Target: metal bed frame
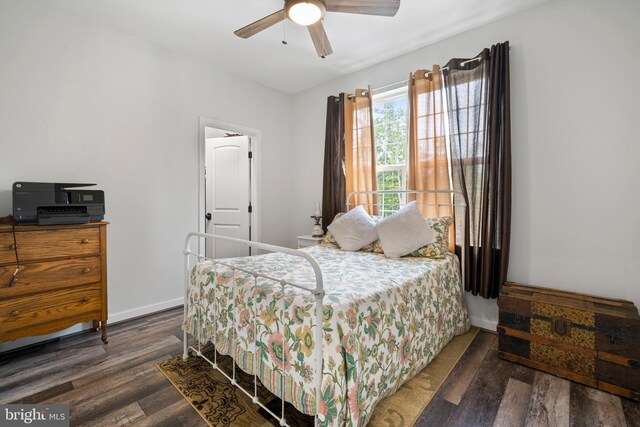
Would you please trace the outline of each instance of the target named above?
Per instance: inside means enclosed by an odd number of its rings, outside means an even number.
[[[190,285],[191,259],[194,258],[198,261],[206,259],[214,262],[214,275],[217,270],[217,266],[221,266],[248,274],[253,277],[255,288],[258,278],[266,279],[280,284],[280,291],[282,304],[280,312],[280,320],[282,323],[285,309],[285,287],[289,286],[311,293],[315,298],[316,315],[315,336],[316,345],[314,350],[316,382],[316,404],[315,425],[317,426],[325,419],[320,412],[321,393],[323,374],[323,299],[325,294],[323,286],[323,276],[320,267],[315,259],[305,251],[297,250],[273,245],[216,235],[195,232],[191,232],[186,236],[183,253],[184,257],[185,280],[184,299],[184,320],[188,318],[188,297]],[[270,252],[277,252],[299,257],[305,259],[313,269],[315,277],[315,287],[312,288],[234,266],[219,260],[208,258],[202,254],[191,250],[191,246],[194,239],[215,240],[233,243]],[[198,324],[197,348],[188,344],[188,333],[183,331],[183,360],[187,360],[189,356],[189,350],[206,361],[252,400],[253,403],[258,405],[277,420],[281,426],[288,426],[285,417],[285,396],[284,381],[286,373],[283,362],[280,381],[281,417],[276,414],[259,401],[257,390],[258,379],[257,375],[258,367],[257,334],[254,334],[253,374],[254,378],[254,390],[251,392],[243,388],[236,379],[236,366],[235,359],[237,346],[236,337],[236,314],[234,310],[232,321],[232,344],[231,355],[233,360],[231,377],[217,364],[217,349],[213,353],[215,360],[211,360],[202,353],[201,338],[201,325]],[[408,190],[404,191],[385,190],[381,191],[373,191],[353,192],[348,195],[346,205],[348,210],[350,205],[349,201],[354,195],[381,194],[429,194],[446,193],[451,195],[452,199],[451,203],[423,204],[419,206],[449,206],[453,208],[460,206],[466,210],[466,205],[462,203],[453,203],[454,194],[462,194],[456,191],[440,190]],[[217,317],[214,309],[214,341],[216,337]],[[462,270],[461,281],[464,276],[464,262],[462,262]],[[283,348],[286,344],[286,334],[283,334]],[[236,287],[233,286],[233,298],[235,302]],[[256,314],[253,317],[255,329]]]
[[[397,194],[401,195],[414,194],[449,194],[451,198],[451,203],[436,203],[420,204],[419,207],[434,207],[439,210],[440,207],[446,206],[451,207],[453,211],[451,215],[454,221],[454,228],[456,219],[455,211],[456,207],[463,209],[463,217],[466,218],[467,210],[467,204],[465,203],[463,193],[458,190],[380,190],[376,191],[365,191],[351,192],[347,197],[346,206],[346,210],[349,211],[351,205],[349,201],[354,195],[374,195]],[[460,262],[461,266],[461,276],[460,281],[463,292],[465,289],[464,283],[465,273],[465,268],[466,252],[463,248],[461,252],[461,258]],[[366,206],[381,206],[381,203],[369,203],[362,205]],[[459,196],[460,202],[454,202],[454,196]],[[404,204],[399,203],[401,207]],[[466,241],[462,243],[465,245]]]

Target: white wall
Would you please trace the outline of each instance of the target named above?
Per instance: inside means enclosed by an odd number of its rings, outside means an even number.
[[[637,195],[640,182],[638,122],[640,115],[640,86],[638,82],[640,31],[640,1],[556,0],[516,15],[500,20],[295,95],[293,101],[293,155],[295,167],[293,216],[290,241],[310,228],[309,215],[321,198],[326,96],[370,85],[374,88],[405,79],[411,71],[446,63],[451,57],[470,57],[494,43],[509,40],[511,44],[511,89],[513,180],[512,248],[508,280],[631,300],[640,306],[640,224],[640,199]],[[473,324],[495,328],[497,309],[495,302],[473,297],[469,300]]]
[[[181,303],[183,284],[181,250],[186,233],[197,229],[198,176],[197,147],[199,115],[261,130],[261,149],[262,219],[262,241],[274,244],[289,244],[289,192],[290,136],[289,127],[291,100],[290,96],[228,74],[218,67],[182,57],[167,50],[62,12],[45,3],[28,0],[0,0],[0,177],[0,217],[12,213],[11,185],[14,181],[95,182],[105,191],[108,231],[109,312],[112,322]],[[32,341],[0,344],[0,351]]]

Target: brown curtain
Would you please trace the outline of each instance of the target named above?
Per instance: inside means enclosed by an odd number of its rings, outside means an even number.
[[[459,190],[468,207],[466,217],[457,219],[458,224],[462,224],[462,233],[459,225],[457,243],[464,254],[465,287],[475,295],[480,295],[485,298],[496,298],[507,274],[509,257],[511,209],[511,145],[510,124],[509,43],[505,42],[486,49],[478,56],[479,60],[453,59],[447,64],[444,79],[449,109],[451,157],[454,189]]]
[[[346,185],[344,169],[345,154],[344,133],[344,93],[338,97],[334,96],[328,97],[327,104],[326,126],[324,160],[323,182],[322,213],[323,218],[322,223],[323,229],[326,234],[327,228],[337,213],[345,211],[346,199],[345,189]]]
[[[376,162],[374,140],[372,99],[370,89],[357,89],[355,95],[344,95],[344,121],[346,196],[355,191],[375,191],[377,187]],[[349,200],[350,208],[362,204],[371,215],[378,213],[378,195],[364,194],[366,195],[356,195]]]
[[[409,93],[409,145],[407,190],[440,190],[444,193],[408,194],[408,200],[416,200],[421,207],[423,215],[431,217],[453,216],[451,205],[452,199],[450,191],[451,187],[445,129],[444,91],[441,71],[439,65],[434,65],[432,71],[418,70],[410,76],[408,87]],[[454,251],[455,243],[455,236],[451,236],[450,241],[450,250]],[[450,232],[454,232],[453,226]]]

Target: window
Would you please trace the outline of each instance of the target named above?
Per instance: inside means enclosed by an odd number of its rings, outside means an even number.
[[[406,185],[408,149],[407,120],[408,105],[407,90],[406,85],[402,87],[373,96],[373,113],[376,156],[377,186],[378,190],[406,190]],[[405,199],[404,195],[394,194],[380,195],[379,201],[380,205],[380,215],[387,216],[398,210]]]

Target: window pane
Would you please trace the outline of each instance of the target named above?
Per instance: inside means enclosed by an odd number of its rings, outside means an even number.
[[[426,115],[428,111],[433,111],[428,109],[428,105],[427,104],[429,100],[429,99],[425,93],[422,93],[417,95],[417,114],[418,116],[422,116]]]
[[[426,139],[427,137],[427,128],[423,120],[419,120],[417,126],[417,137],[419,140]]]
[[[378,190],[406,190],[406,179],[405,172],[407,160],[407,146],[408,136],[407,121],[408,103],[406,87],[402,87],[374,97],[373,105],[375,150],[376,151]],[[404,202],[406,196],[398,194],[382,194],[378,198],[380,216],[389,216],[400,208],[400,204]],[[424,108],[428,100],[424,98]]]
[[[389,171],[378,172],[377,176],[378,182],[378,190],[400,190],[404,189],[405,171],[393,170]],[[399,194],[384,194],[379,196],[380,210],[380,215],[385,216],[389,216],[400,208],[400,202],[401,198]]]
[[[382,96],[377,98],[374,102],[374,133],[377,165],[404,165],[406,161],[407,139],[407,98],[405,93],[401,92],[388,97]]]

